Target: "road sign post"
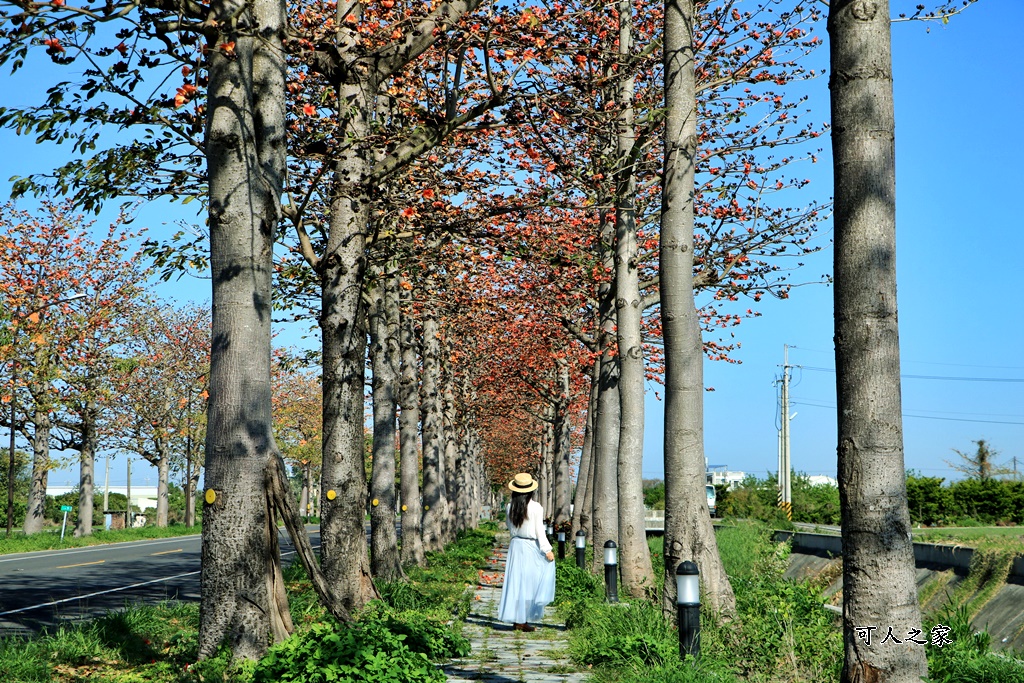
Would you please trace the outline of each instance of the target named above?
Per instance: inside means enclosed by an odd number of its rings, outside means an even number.
[[[68,513],[73,510],[73,507],[69,505],[62,505],[60,509],[63,513],[63,520],[60,540],[63,541],[65,534]]]

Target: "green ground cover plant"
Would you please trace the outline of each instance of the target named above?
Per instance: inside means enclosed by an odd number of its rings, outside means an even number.
[[[199,607],[196,603],[171,602],[155,606],[130,606],[84,624],[63,626],[34,637],[0,640],[0,681],[7,683],[61,682],[66,683],[198,683],[202,682],[255,683],[266,681],[335,681],[339,683],[433,683],[445,680],[436,663],[469,653],[469,644],[460,631],[472,598],[471,587],[493,548],[494,526],[464,533],[442,553],[431,554],[427,568],[408,568],[409,581],[379,585],[382,600],[371,602],[349,626],[331,621],[318,603],[303,569],[296,563],[284,570],[296,634],[274,647],[260,662],[232,662],[226,649],[217,656],[197,663]]]
[[[372,619],[360,622],[357,627],[346,627],[328,621],[319,623],[275,646],[257,663],[252,679],[253,683],[327,683],[333,681],[356,681],[368,683],[439,683],[445,680],[444,674],[434,667],[425,653],[415,651],[407,641],[407,635],[395,633],[382,622]]]

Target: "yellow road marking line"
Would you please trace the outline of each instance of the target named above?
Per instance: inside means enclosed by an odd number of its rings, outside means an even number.
[[[92,565],[101,564],[105,562],[105,560],[100,560],[98,561],[76,564],[62,566],[58,566],[57,569],[61,569],[78,567]]]
[[[180,549],[177,549],[152,553],[151,556],[153,556],[183,552],[183,548],[178,548]]]

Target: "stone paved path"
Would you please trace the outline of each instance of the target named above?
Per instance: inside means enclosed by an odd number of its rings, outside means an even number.
[[[513,631],[512,625],[496,621],[508,539],[506,534],[489,562],[489,570],[481,572],[473,603],[464,626],[464,635],[471,641],[472,651],[467,657],[452,661],[443,667],[449,683],[481,682],[486,683],[582,683],[587,676],[577,671],[568,657],[568,637],[563,624],[558,622],[550,607],[546,609],[545,617],[532,633]]]

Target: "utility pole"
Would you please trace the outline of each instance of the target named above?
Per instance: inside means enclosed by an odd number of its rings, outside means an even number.
[[[784,347],[784,358],[781,399],[780,449],[778,480],[779,492],[779,505],[785,513],[788,519],[792,520],[791,477],[790,439],[790,421],[792,417],[789,411],[789,392],[790,366],[788,362],[788,343]]]
[[[131,493],[131,458],[127,457],[127,485],[126,489],[127,501],[127,509],[125,522],[128,529],[132,528],[133,524],[132,514]]]
[[[109,510],[109,481],[110,459],[110,455],[108,452],[106,459],[103,505],[103,514],[106,515]]]

